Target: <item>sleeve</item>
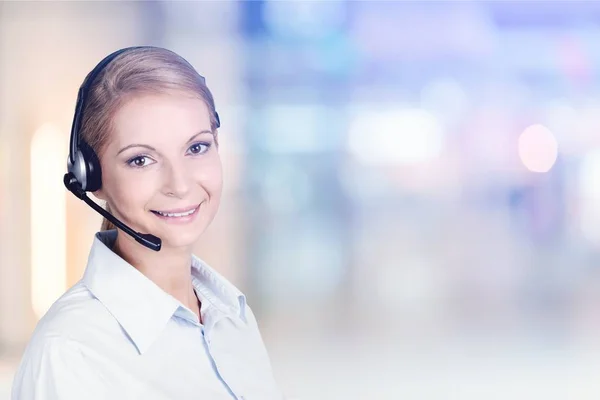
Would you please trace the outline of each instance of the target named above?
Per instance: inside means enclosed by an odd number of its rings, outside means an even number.
[[[88,399],[92,400],[108,398],[105,384],[96,376],[93,366],[86,362],[76,342],[61,338],[52,338],[39,345],[28,348],[15,375],[12,388],[11,400],[63,400]]]

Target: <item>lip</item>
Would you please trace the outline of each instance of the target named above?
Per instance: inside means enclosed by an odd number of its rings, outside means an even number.
[[[203,202],[195,206],[186,207],[182,208],[174,209],[167,211],[160,211],[166,213],[179,213],[194,210],[191,214],[185,216],[177,217],[170,217],[158,214],[156,211],[152,210],[152,214],[159,219],[164,222],[170,224],[180,225],[184,224],[188,224],[194,221],[199,213],[200,208],[204,202]]]
[[[181,213],[190,211],[198,207],[199,207],[200,204],[194,204],[196,205],[192,205],[185,207],[175,209],[163,210],[150,210],[153,211],[157,211],[163,213]]]

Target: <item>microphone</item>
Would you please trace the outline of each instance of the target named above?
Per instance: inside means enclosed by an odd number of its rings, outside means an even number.
[[[67,189],[80,199],[82,200],[92,208],[120,229],[134,238],[137,242],[150,249],[156,251],[160,251],[162,242],[161,239],[153,235],[136,232],[90,199],[82,188],[80,184],[72,173],[65,174],[63,181]]]

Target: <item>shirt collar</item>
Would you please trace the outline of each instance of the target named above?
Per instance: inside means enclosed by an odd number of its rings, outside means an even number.
[[[197,291],[199,291],[202,297],[207,300],[224,314],[229,316],[238,318],[247,324],[246,315],[246,297],[241,291],[201,259],[194,255],[192,257],[192,282]]]
[[[84,275],[83,282],[90,291],[108,310],[123,328],[136,347],[140,354],[145,352],[162,331],[178,309],[184,308],[179,301],[164,291],[143,274],[111,250],[117,236],[116,230],[98,232],[95,236]],[[245,322],[245,297],[241,292],[198,257],[193,256],[191,273],[194,286],[220,311],[233,317],[238,317]]]

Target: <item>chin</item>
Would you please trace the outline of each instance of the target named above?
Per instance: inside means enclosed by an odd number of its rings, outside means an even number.
[[[162,236],[157,235],[162,241],[163,247],[176,248],[181,248],[192,247],[196,245],[202,235],[201,231],[195,230],[197,231],[181,232],[164,232]]]

